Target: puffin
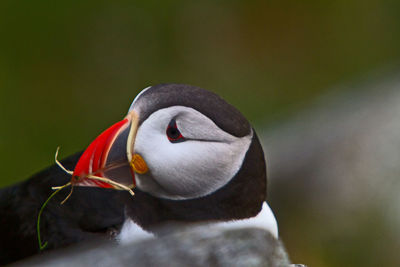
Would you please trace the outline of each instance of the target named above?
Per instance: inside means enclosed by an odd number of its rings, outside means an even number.
[[[122,244],[145,238],[155,238],[165,230],[163,226],[170,226],[171,231],[179,231],[180,227],[203,224],[226,228],[255,227],[265,229],[278,239],[278,226],[274,215],[267,202],[267,178],[264,152],[254,129],[249,122],[239,111],[216,94],[198,87],[182,84],[161,84],[145,88],[135,97],[125,117],[104,131],[90,143],[86,149],[61,161],[62,167],[53,165],[25,181],[0,190],[0,264],[6,264],[38,253],[37,229],[46,243],[46,250],[56,249],[94,238],[110,239]],[[69,194],[65,188],[51,200],[43,211],[40,228],[36,224],[39,209],[51,193],[51,188],[70,181],[75,189],[63,206],[58,203]],[[115,189],[127,189],[131,193]],[[100,176],[105,179],[93,179]],[[68,173],[63,171],[71,168]]]

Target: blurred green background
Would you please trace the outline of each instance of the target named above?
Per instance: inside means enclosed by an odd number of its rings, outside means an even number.
[[[192,84],[214,91],[240,109],[256,126],[273,125],[305,108],[319,96],[342,83],[357,80],[375,71],[396,66],[400,58],[400,2],[395,0],[277,1],[151,1],[14,1],[2,0],[0,4],[0,102],[1,112],[0,155],[1,173],[0,186],[5,186],[24,179],[52,163],[56,147],[61,146],[61,157],[83,149],[102,130],[123,117],[136,94],[146,86],[168,82]],[[301,262],[316,266],[335,266],[336,260],[322,255],[309,255],[298,240],[291,240],[286,243],[294,262]]]

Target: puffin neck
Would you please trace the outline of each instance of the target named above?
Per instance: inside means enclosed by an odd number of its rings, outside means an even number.
[[[124,193],[127,215],[144,229],[150,231],[159,224],[167,222],[195,222],[218,221],[224,221],[249,218],[255,216],[261,210],[263,202],[266,200],[266,170],[264,154],[255,131],[253,137],[250,147],[246,154],[242,167],[230,182],[215,192],[206,196],[198,198],[186,200],[170,200],[155,197],[137,189],[134,199]]]

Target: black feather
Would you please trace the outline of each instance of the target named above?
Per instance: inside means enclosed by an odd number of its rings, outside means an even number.
[[[59,205],[69,192],[69,187],[56,194],[44,209],[41,220],[41,234],[43,242],[48,241],[47,250],[62,247],[82,241],[97,238],[106,238],[110,230],[120,227],[124,219],[124,205],[119,200],[118,195],[127,193],[117,191],[94,188],[76,187],[73,194],[64,205]],[[53,191],[50,187],[62,185],[68,182],[71,177],[60,170],[58,166],[53,165],[23,182],[0,190],[0,266],[32,255],[39,252],[36,227],[38,213],[42,205]],[[80,152],[62,161],[63,165],[72,170],[80,156]]]

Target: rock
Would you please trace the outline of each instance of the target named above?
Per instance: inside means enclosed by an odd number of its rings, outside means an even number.
[[[199,226],[148,240],[140,240],[123,246],[112,243],[100,243],[83,244],[73,247],[40,255],[14,265],[15,266],[97,266],[199,266],[269,266],[273,267],[284,266],[290,266],[289,259],[281,242],[264,230],[252,228],[229,230],[225,230],[208,226]]]

